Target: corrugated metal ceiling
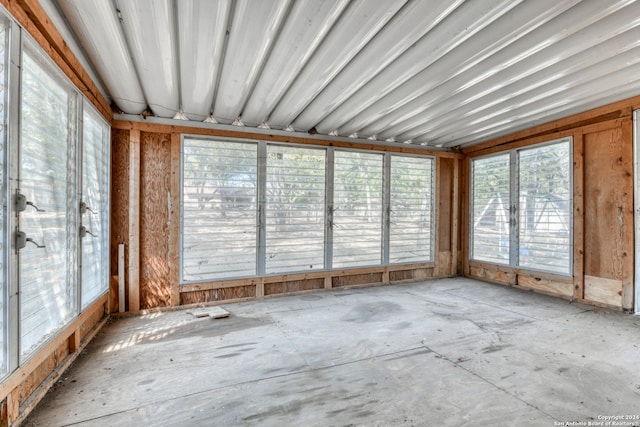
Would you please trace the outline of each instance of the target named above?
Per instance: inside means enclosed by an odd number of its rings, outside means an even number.
[[[148,107],[156,116],[331,135],[441,147],[464,146],[640,94],[640,2],[627,0],[222,0],[40,0],[46,7],[57,6],[104,86],[108,96],[124,113],[139,114]]]

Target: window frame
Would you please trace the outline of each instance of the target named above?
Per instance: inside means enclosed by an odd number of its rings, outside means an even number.
[[[8,160],[18,165],[13,178],[19,178],[15,188],[24,187],[25,175],[23,168],[25,159],[22,158],[22,151],[25,145],[25,92],[25,81],[24,76],[27,69],[25,58],[33,62],[38,70],[42,72],[67,95],[65,161],[65,183],[67,194],[64,219],[64,245],[66,253],[65,264],[64,290],[66,298],[64,302],[68,312],[53,328],[44,332],[36,343],[28,348],[24,347],[24,327],[27,323],[24,318],[23,309],[26,303],[23,297],[25,281],[21,275],[18,281],[21,296],[18,307],[17,319],[18,327],[18,364],[23,365],[76,318],[81,311],[79,304],[81,287],[80,279],[81,275],[80,267],[79,208],[78,200],[79,178],[82,169],[81,156],[78,151],[79,143],[82,138],[80,122],[82,117],[83,99],[78,90],[33,38],[22,32],[20,51],[20,94],[17,100],[19,111],[18,140],[16,146],[18,156]],[[19,229],[29,234],[29,230],[24,228],[25,219],[20,214],[11,216],[20,225]],[[18,255],[16,268],[19,275],[22,268],[22,252]],[[54,309],[62,308],[59,303]]]
[[[5,25],[5,50],[1,53],[5,62],[4,83],[5,90],[2,94],[5,107],[2,114],[6,131],[2,134],[4,147],[0,156],[3,165],[1,172],[5,182],[0,186],[5,207],[4,224],[0,220],[6,250],[1,255],[5,268],[0,274],[3,310],[1,314],[4,321],[0,332],[3,338],[0,350],[3,354],[4,363],[0,371],[0,381],[8,378],[20,367],[25,365],[85,311],[92,305],[81,305],[82,284],[80,231],[80,207],[78,202],[84,165],[81,150],[83,138],[82,123],[84,113],[89,109],[96,112],[98,118],[106,123],[105,119],[28,32],[24,30],[6,10],[0,7],[0,17]],[[67,250],[67,262],[65,276],[65,304],[70,308],[63,321],[53,327],[36,345],[23,352],[21,338],[23,326],[20,298],[24,284],[20,275],[20,256],[16,248],[15,231],[20,223],[18,212],[13,202],[23,172],[21,154],[24,142],[24,95],[22,91],[25,71],[24,59],[27,55],[45,75],[66,92],[67,100],[66,172],[65,181],[67,200],[64,215],[66,234],[64,239]],[[93,302],[107,294],[109,287],[109,266],[107,262],[99,294]],[[106,140],[106,174],[110,176],[111,159],[109,153],[111,129],[109,125]],[[106,239],[101,242],[108,258],[110,217],[105,217]],[[105,196],[108,211],[111,193],[108,185]]]
[[[110,265],[111,201],[111,126],[91,103],[85,98],[80,98],[78,115],[79,119],[77,142],[77,160],[78,164],[77,171],[78,176],[77,187],[80,200],[84,198],[84,170],[86,165],[84,161],[85,147],[85,117],[90,116],[100,125],[107,125],[101,129],[106,130],[102,140],[104,157],[103,164],[107,166],[105,171],[100,171],[98,176],[105,180],[105,194],[103,194],[102,206],[97,209],[104,208],[100,220],[102,226],[100,238],[105,239],[98,243],[102,251],[103,273],[103,283],[99,292],[92,298],[85,300],[84,290],[82,264],[79,272],[78,305],[80,312],[88,308],[105,293],[109,291]],[[83,243],[81,237],[78,252],[79,260],[83,255]],[[79,225],[84,226],[82,211],[79,212]]]
[[[264,146],[264,160],[265,164],[263,176],[260,175],[260,169],[257,177],[259,190],[264,186],[263,198],[258,195],[258,199],[262,199],[258,207],[261,218],[259,222],[260,228],[259,232],[264,236],[264,240],[260,239],[263,244],[264,253],[259,255],[261,260],[264,260],[264,269],[258,270],[258,275],[270,276],[308,272],[327,271],[327,232],[326,228],[327,220],[327,207],[328,203],[327,194],[327,170],[328,148],[324,146],[292,144],[261,141]],[[268,192],[267,185],[269,177],[269,147],[278,147],[294,149],[299,149],[322,152],[324,156],[324,164],[322,169],[324,174],[323,200],[322,239],[323,244],[322,253],[322,262],[323,264],[321,268],[306,268],[275,271],[270,273],[266,271],[268,268],[267,261],[269,233],[268,226]],[[258,163],[260,163],[260,151],[259,149]]]
[[[384,152],[369,150],[336,148],[332,150],[333,158],[331,163],[332,183],[332,192],[328,210],[331,216],[329,227],[331,231],[332,242],[331,249],[331,266],[327,269],[333,269],[362,268],[381,265],[385,265],[385,222],[386,214],[385,193],[386,169],[385,162],[386,156]],[[339,152],[346,153],[354,153],[371,154],[380,156],[381,164],[381,186],[380,211],[381,218],[380,227],[380,262],[376,264],[362,264],[355,266],[342,266],[336,267],[334,254],[335,252],[335,223],[334,225],[336,206],[335,191],[336,181],[335,154]]]
[[[573,156],[574,148],[572,135],[543,142],[474,157],[469,160],[469,194],[468,243],[469,252],[468,260],[472,262],[485,263],[506,268],[512,268],[566,277],[572,277],[574,272],[574,196],[574,179]],[[519,198],[520,188],[519,175],[520,163],[519,152],[526,151],[563,143],[568,143],[569,158],[568,162],[569,188],[569,237],[568,272],[561,272],[520,265],[520,244],[519,240],[520,230],[520,206]],[[510,196],[509,203],[509,216],[510,220],[509,233],[509,263],[501,263],[475,259],[473,252],[475,232],[473,221],[474,202],[475,198],[474,190],[474,161],[509,154],[509,192]]]
[[[179,285],[187,285],[273,276],[313,272],[325,272],[329,271],[427,263],[435,263],[437,224],[437,164],[436,157],[432,155],[409,154],[378,150],[371,150],[311,144],[303,144],[276,142],[255,139],[228,137],[214,137],[197,134],[182,133],[180,137],[180,192],[179,269]],[[243,143],[257,143],[258,160],[257,187],[257,222],[258,234],[256,245],[256,275],[232,276],[186,280],[184,276],[184,231],[185,227],[184,206],[184,177],[185,173],[184,162],[184,139],[196,139],[201,141]],[[308,269],[266,273],[266,194],[267,172],[267,146],[277,146],[323,150],[325,154],[324,247],[324,267],[320,269]],[[334,156],[336,151],[369,153],[381,155],[383,163],[382,170],[382,258],[380,263],[337,268],[333,267],[333,245],[332,210],[334,206],[334,175],[335,169]],[[431,222],[429,244],[430,258],[417,261],[406,261],[393,263],[389,261],[390,207],[391,156],[417,158],[430,162],[431,171],[430,178],[430,218]]]
[[[264,268],[264,263],[260,263],[260,252],[264,245],[262,241],[264,233],[261,230],[260,224],[263,222],[260,206],[262,201],[261,196],[260,177],[263,172],[261,164],[261,145],[259,141],[249,139],[239,138],[229,141],[229,138],[210,138],[202,135],[180,134],[180,189],[179,200],[180,220],[179,243],[179,281],[181,285],[186,284],[203,283],[220,280],[230,280],[249,277],[257,277]],[[255,145],[256,149],[256,200],[257,210],[255,219],[256,235],[256,259],[253,264],[257,275],[251,275],[229,276],[222,278],[209,279],[211,278],[190,280],[184,278],[184,234],[185,212],[184,214],[185,200],[184,186],[185,180],[185,156],[184,145],[186,139],[210,142],[232,142]]]
[[[386,228],[387,237],[385,243],[386,249],[385,265],[394,265],[413,264],[421,262],[436,262],[436,239],[437,231],[438,205],[436,196],[438,191],[437,180],[437,159],[433,156],[427,156],[393,153],[387,153],[384,159],[388,158],[388,171],[385,171],[385,180],[389,183],[385,185],[385,190],[388,190],[385,208],[387,215],[388,226]],[[391,196],[392,180],[392,157],[403,158],[417,158],[431,161],[430,179],[431,183],[430,194],[430,224],[429,249],[430,259],[421,261],[409,261],[391,262],[391,247],[390,240],[391,236],[392,204]]]

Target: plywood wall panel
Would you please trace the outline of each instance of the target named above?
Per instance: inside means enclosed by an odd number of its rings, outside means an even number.
[[[584,231],[584,275],[609,280],[591,281],[590,290],[585,283],[585,298],[610,305],[611,298],[601,301],[599,296],[618,293],[617,283],[631,281],[633,258],[631,250],[633,239],[633,202],[631,156],[631,141],[624,140],[621,126],[584,135],[584,161],[585,165],[584,190]],[[592,286],[603,286],[607,289],[595,290]],[[608,289],[612,284],[616,284],[616,289]]]
[[[623,222],[622,211],[624,207],[623,193],[625,176],[622,167],[622,145],[620,129],[611,129],[596,133],[584,135],[585,144],[584,151],[586,175],[584,180],[585,196],[589,202],[585,204],[585,244],[586,248],[585,259],[585,275],[620,280],[623,272],[621,259],[622,237],[625,225]]]
[[[382,283],[382,272],[378,273],[354,274],[352,275],[336,276],[332,278],[332,287],[338,287],[358,285],[365,284],[377,284]]]
[[[518,285],[527,288],[551,294],[560,295],[567,298],[573,297],[573,287],[572,283],[564,283],[552,280],[549,280],[536,277],[522,276],[518,275],[517,279]]]
[[[171,290],[169,280],[169,204],[171,161],[171,134],[164,134],[141,132],[140,224],[140,306],[142,309],[171,305]]]
[[[118,276],[118,244],[125,244],[125,271],[128,263],[128,246],[129,224],[128,216],[129,208],[129,130],[112,129],[111,136],[111,165],[112,169],[111,176],[111,197],[110,220],[110,276]],[[117,303],[118,290],[117,281],[112,283],[110,293],[115,296],[114,302]],[[111,310],[116,311],[118,307],[111,304]],[[128,271],[125,272],[125,277],[128,277]]]
[[[301,280],[290,281],[274,283],[264,283],[264,296],[286,293],[289,293],[320,289],[324,289],[324,278],[320,277],[320,278]]]
[[[239,286],[226,288],[187,292],[182,292],[180,295],[180,305],[210,302],[251,298],[256,298],[256,287],[252,285],[248,285],[246,286]]]
[[[618,307],[622,306],[622,281],[590,276],[585,276],[584,281],[584,298],[587,300]]]
[[[452,211],[453,199],[453,183],[454,159],[439,158],[439,175],[437,179],[439,198],[437,201],[438,212],[437,225],[437,230],[438,248],[439,252],[451,252]]]
[[[393,271],[389,271],[389,279],[391,283],[400,282],[404,282],[420,280],[425,280],[433,277],[434,268],[417,268],[419,269],[397,270]]]

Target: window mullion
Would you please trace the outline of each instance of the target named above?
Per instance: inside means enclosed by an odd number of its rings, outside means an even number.
[[[9,153],[7,157],[9,164],[9,174],[8,197],[9,205],[7,214],[10,219],[9,236],[10,243],[6,246],[10,249],[9,260],[9,273],[8,288],[9,294],[8,307],[8,372],[13,372],[19,365],[20,334],[19,325],[19,256],[15,246],[15,232],[19,227],[19,217],[15,209],[14,196],[19,191],[20,157],[19,143],[20,115],[20,70],[22,46],[21,30],[17,23],[11,20],[10,43],[9,49],[10,61],[10,68],[8,82],[8,101],[9,105],[8,120]]]
[[[334,147],[327,147],[325,167],[326,165],[325,178],[325,269],[330,270],[333,266],[333,212],[335,204],[334,201]]]
[[[266,215],[265,211],[266,201],[266,180],[267,158],[267,146],[265,141],[258,142],[258,148],[257,193],[258,201],[256,209],[258,210],[256,219],[257,223],[257,249],[256,253],[257,259],[257,274],[261,276],[265,275],[266,267]]]
[[[519,260],[519,235],[518,231],[519,223],[519,209],[518,162],[518,152],[514,150],[510,152],[510,233],[510,237],[509,241],[510,249],[510,265],[517,268]]]
[[[383,213],[383,219],[382,223],[383,225],[382,235],[383,237],[382,242],[383,265],[389,264],[390,260],[390,232],[391,208],[390,204],[391,178],[391,157],[390,153],[385,153],[383,167],[383,193],[382,197]]]
[[[75,160],[76,198],[76,202],[72,209],[79,209],[80,203],[83,202],[83,186],[84,154],[84,140],[83,136],[84,116],[84,103],[79,95],[77,98],[76,112],[77,116],[76,120],[75,139],[76,142],[75,147],[76,156]],[[76,245],[76,272],[77,278],[75,281],[76,291],[75,306],[75,313],[78,314],[82,311],[83,285],[83,276],[82,272],[83,266],[83,244],[81,235],[77,232]],[[75,229],[79,230],[80,226],[84,226],[83,221],[82,214],[78,211],[76,220]]]

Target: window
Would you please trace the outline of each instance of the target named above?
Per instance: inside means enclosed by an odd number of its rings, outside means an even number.
[[[434,194],[434,158],[428,157],[271,143],[264,141],[224,141],[184,135],[182,139],[181,252],[181,283],[186,283],[316,270],[402,263],[428,262],[433,260]]]
[[[510,166],[510,154],[506,154],[473,160],[472,192],[473,196],[473,209],[472,213],[473,235],[472,251],[473,259],[504,264],[509,264],[510,222],[510,184],[509,180]]]
[[[324,269],[325,193],[325,151],[321,149],[299,148],[268,144],[267,149],[266,192],[266,254],[265,269],[267,274],[283,272]]]
[[[7,145],[8,141],[6,131],[8,119],[7,109],[8,75],[7,70],[9,61],[8,57],[9,23],[4,17],[0,17],[0,115],[2,122],[0,129],[0,198],[1,202],[0,211],[0,330],[0,378],[8,372],[7,354],[8,346],[8,314],[7,310],[8,292],[8,266],[6,266],[8,225],[6,208],[7,204],[7,172],[6,161],[8,154]]]
[[[391,187],[390,196],[390,206],[389,259],[391,263],[416,262],[423,262],[432,258],[433,198],[433,163],[433,159],[392,155],[391,160],[390,183]]]
[[[571,139],[567,138],[559,141],[483,158],[474,159],[472,163],[472,259],[492,262],[567,275],[571,275],[572,243],[572,224]]]
[[[4,378],[22,365],[93,302],[109,290],[109,211],[110,127],[31,37],[24,33],[18,24],[0,12],[0,155],[0,367],[0,378]],[[87,205],[87,210],[81,208],[81,201]]]
[[[257,144],[215,141],[192,138],[184,138],[183,145],[182,258],[182,279],[187,281],[256,275],[257,213]]]
[[[371,153],[336,151],[334,159],[334,197],[332,226],[333,230],[333,267],[338,268],[380,264],[382,260],[382,233],[383,155]]]
[[[98,297],[108,290],[109,262],[109,229],[108,225],[109,211],[109,184],[110,127],[88,102],[84,102],[82,132],[82,164],[81,221],[84,231],[81,236],[82,259],[81,282],[81,308],[85,308]]]
[[[519,167],[519,266],[568,274],[570,273],[572,252],[571,231],[572,226],[571,155],[569,141],[519,151],[518,161]]]
[[[20,288],[20,358],[27,357],[54,332],[63,326],[76,312],[76,263],[78,227],[75,181],[75,152],[76,94],[32,43],[25,43],[23,54],[21,96],[20,191],[31,205],[27,205],[25,210],[19,213],[19,229],[33,240],[21,250],[19,258]]]

